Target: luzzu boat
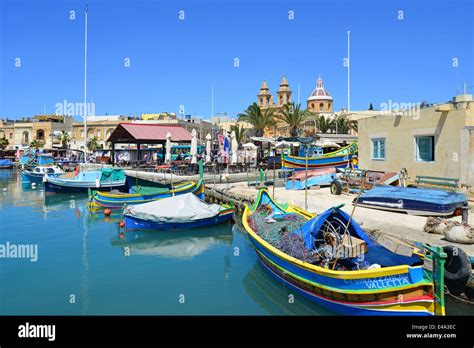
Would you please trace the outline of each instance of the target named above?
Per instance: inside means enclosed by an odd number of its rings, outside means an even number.
[[[446,257],[441,248],[425,247],[425,255],[416,251],[410,256],[396,254],[385,248],[364,233],[358,224],[338,207],[332,208],[314,218],[310,213],[291,206],[280,205],[271,199],[266,189],[261,189],[253,206],[246,206],[242,219],[243,225],[255,247],[259,259],[265,268],[276,278],[294,290],[313,301],[337,313],[349,315],[444,315],[444,261]]]
[[[126,177],[123,169],[103,168],[100,170],[72,172],[58,177],[46,176],[45,189],[46,192],[62,193],[85,192],[92,188],[109,188],[107,189],[122,188],[126,186]]]
[[[354,143],[339,149],[333,152],[327,153],[319,157],[308,157],[308,170],[334,167],[339,168],[348,166],[352,160],[357,151],[357,143]],[[288,170],[305,170],[306,166],[306,157],[302,157],[286,155],[282,155],[282,168]]]
[[[89,206],[92,208],[104,208],[119,209],[126,205],[132,205],[146,203],[162,199],[169,197],[176,196],[188,193],[192,193],[202,199],[204,198],[204,187],[202,161],[199,164],[200,179],[196,182],[186,182],[171,186],[166,185],[150,187],[139,185],[131,185],[127,193],[121,192],[108,192],[97,190],[89,190]]]

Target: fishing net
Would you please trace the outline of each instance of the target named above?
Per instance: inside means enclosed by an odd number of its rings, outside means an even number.
[[[297,234],[301,231],[302,225],[308,221],[305,218],[297,214],[273,214],[271,207],[266,205],[262,205],[252,214],[248,218],[249,227],[267,242],[281,251],[291,256],[306,262],[312,262],[316,261],[312,252],[305,247],[303,237]]]

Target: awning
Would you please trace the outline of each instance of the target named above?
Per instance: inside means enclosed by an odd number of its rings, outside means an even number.
[[[186,129],[178,125],[145,124],[131,123],[120,123],[115,129],[107,140],[108,142],[117,143],[141,143],[145,144],[162,143],[166,143],[166,135],[169,131],[171,135],[171,142],[191,142],[192,136]]]

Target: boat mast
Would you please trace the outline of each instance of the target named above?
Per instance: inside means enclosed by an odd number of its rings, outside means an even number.
[[[84,113],[84,163],[87,163],[87,48],[88,26],[88,7],[86,4],[85,9],[85,26],[84,49],[84,109],[83,107]]]

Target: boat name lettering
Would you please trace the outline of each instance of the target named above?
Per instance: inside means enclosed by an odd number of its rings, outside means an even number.
[[[407,276],[384,276],[386,277],[374,278],[366,278],[350,280],[345,280],[345,284],[355,285],[364,284],[366,288],[371,289],[378,289],[396,286],[400,286],[405,284],[409,284],[409,280]]]

